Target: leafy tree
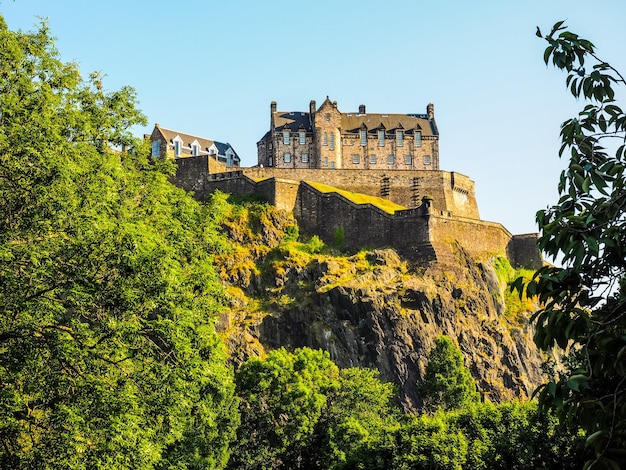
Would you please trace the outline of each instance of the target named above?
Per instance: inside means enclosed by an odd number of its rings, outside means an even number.
[[[579,469],[584,455],[582,441],[577,430],[570,431],[559,424],[555,416],[538,409],[535,402],[494,404],[486,402],[472,404],[448,414],[451,427],[463,433],[468,443],[468,450],[466,468],[490,470],[539,469]]]
[[[477,391],[475,383],[469,371],[464,365],[462,353],[453,343],[448,336],[442,335],[435,340],[435,345],[429,354],[424,380],[420,389],[426,408],[432,411],[439,407],[445,410],[458,408],[468,403],[479,401],[480,396]]]
[[[84,83],[75,65],[60,62],[45,23],[33,33],[11,32],[0,16],[0,266],[0,468],[99,468],[104,469],[223,468],[228,457],[228,449],[238,418],[233,379],[212,322],[225,296],[208,253],[219,248],[219,237],[209,212],[167,181],[171,166],[165,162],[149,163],[147,149],[131,137],[130,126],[144,122],[130,87],[107,94],[97,73]],[[126,146],[134,151],[113,152],[109,145]]]
[[[260,469],[305,468],[305,462],[313,450],[310,446],[314,435],[315,428],[327,405],[327,396],[332,389],[338,387],[339,371],[336,365],[331,361],[327,352],[302,348],[291,353],[282,348],[270,353],[265,360],[251,358],[242,365],[236,375],[237,392],[241,398],[241,423],[235,448],[229,467],[238,469],[251,468]]]
[[[320,456],[317,460],[320,469],[377,469],[384,470],[390,468],[395,450],[394,434],[400,427],[402,416],[396,401],[396,389],[391,383],[383,382],[377,378],[377,371],[366,369],[350,368],[340,370],[339,385],[328,397],[328,407],[318,427]]]
[[[579,115],[564,122],[560,132],[562,143],[559,154],[568,158],[567,168],[562,172],[558,186],[561,197],[555,205],[536,214],[540,232],[539,247],[549,255],[562,258],[562,267],[544,266],[526,286],[527,294],[538,295],[544,306],[534,317],[536,324],[535,342],[542,350],[549,351],[556,345],[572,350],[566,371],[538,389],[540,404],[555,408],[561,417],[572,425],[581,425],[587,433],[587,444],[595,449],[596,461],[587,463],[587,468],[615,468],[626,463],[626,295],[624,280],[626,272],[626,194],[625,163],[626,115],[615,101],[615,87],[626,85],[624,77],[596,54],[594,44],[565,29],[562,22],[557,22],[548,35],[543,36],[538,27],[537,34],[548,42],[543,60],[567,72],[566,85],[573,96],[588,101]],[[517,280],[516,286],[521,292],[523,281]]]
[[[460,430],[451,424],[447,414],[441,409],[432,415],[425,415],[413,418],[396,433],[396,451],[391,468],[401,470],[459,470],[463,469],[467,459],[468,444],[467,439]]]
[[[351,368],[340,371],[325,352],[303,348],[291,353],[282,348],[270,353],[265,359],[251,358],[241,366],[236,375],[237,390],[241,397],[242,423],[238,431],[238,437],[229,466],[234,469],[250,468],[369,469],[385,469],[390,467],[394,453],[394,433],[399,427],[399,408],[392,402],[396,392],[391,384],[381,382],[371,370]]]

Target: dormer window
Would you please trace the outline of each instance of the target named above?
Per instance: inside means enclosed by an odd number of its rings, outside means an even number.
[[[360,130],[360,138],[361,142],[360,145],[362,146],[366,146],[367,144],[367,132],[365,129],[361,129],[363,130]]]
[[[200,150],[200,146],[197,140],[195,140],[191,145],[192,152],[192,156],[198,156]]]
[[[285,145],[289,145],[290,141],[290,132],[285,130],[284,132],[283,130],[283,144]]]
[[[181,136],[176,136],[173,140],[174,150],[174,154],[177,158],[181,156],[182,146],[182,141],[180,137]]]
[[[403,131],[401,130],[397,130],[396,133],[396,144],[398,147],[402,147],[403,145],[403,136],[404,138]]]
[[[299,144],[301,145],[305,145],[306,141],[306,134],[304,131],[300,131],[299,134]]]
[[[384,130],[380,130],[378,131],[379,145],[380,147],[384,147],[385,143],[385,132]]]

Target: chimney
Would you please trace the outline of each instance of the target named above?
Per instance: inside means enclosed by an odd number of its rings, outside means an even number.
[[[277,105],[276,101],[272,101],[271,104],[271,113],[275,113],[277,109]]]
[[[312,100],[310,101],[309,112],[312,117],[315,114],[316,110],[316,102],[315,100]]]
[[[366,106],[364,104],[360,104],[362,105],[359,105],[359,114],[366,114]]]
[[[429,120],[433,120],[434,118],[434,104],[430,103],[427,106],[427,113]]]

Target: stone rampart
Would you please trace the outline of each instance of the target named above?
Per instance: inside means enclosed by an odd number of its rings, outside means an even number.
[[[254,168],[215,174],[199,173],[206,163],[205,156],[181,161],[175,183],[195,193],[195,197],[202,200],[216,190],[239,195],[258,194],[280,209],[294,212],[303,233],[316,234],[331,245],[338,231],[343,231],[344,247],[349,250],[365,247],[394,247],[404,256],[419,262],[452,262],[454,244],[458,243],[467,251],[479,259],[496,254],[506,255],[514,265],[538,266],[542,262],[536,243],[536,235],[531,234],[514,237],[500,224],[480,220],[474,195],[474,183],[467,177],[458,173],[439,171],[380,171],[277,169]],[[357,204],[336,192],[324,193],[305,182],[322,183],[345,190],[384,197],[411,208],[390,214],[370,204]]]

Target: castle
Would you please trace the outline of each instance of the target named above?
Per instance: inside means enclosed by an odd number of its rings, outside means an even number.
[[[233,194],[258,194],[279,208],[293,212],[303,233],[316,234],[330,244],[340,231],[346,249],[391,246],[407,258],[423,264],[453,262],[459,246],[480,260],[496,254],[506,255],[513,265],[537,268],[543,263],[537,245],[537,234],[513,235],[499,223],[480,220],[473,181],[463,174],[439,170],[438,134],[433,105],[429,103],[426,114],[368,114],[362,104],[358,113],[341,113],[336,103],[327,98],[318,109],[312,100],[308,112],[279,112],[274,101],[270,107],[270,129],[257,144],[258,164],[251,168],[231,168],[213,172],[207,155],[198,155],[175,160],[178,166],[174,182],[203,199],[216,190]],[[349,193],[357,193],[386,199],[396,204],[398,209],[388,212],[373,204],[356,203]]]
[[[429,103],[426,114],[367,114],[365,105],[360,105],[358,113],[341,113],[335,103],[327,97],[318,110],[314,100],[310,101],[309,112],[277,111],[276,101],[270,104],[270,129],[258,143],[258,162],[260,166],[280,168],[352,169],[361,170],[377,169],[396,170],[439,170],[438,140],[439,136],[434,117],[434,106]]]

